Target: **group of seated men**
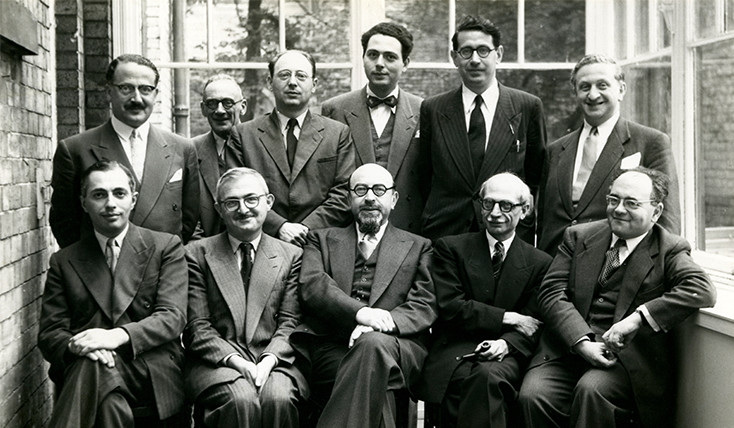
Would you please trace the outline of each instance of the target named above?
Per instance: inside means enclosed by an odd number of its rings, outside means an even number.
[[[542,104],[536,96],[498,84],[494,73],[503,53],[499,30],[487,19],[469,16],[458,25],[451,55],[462,79],[462,87],[423,101],[396,86],[409,61],[413,37],[403,26],[381,22],[362,36],[367,87],[324,101],[321,116],[308,110],[317,82],[315,61],[306,51],[284,51],[270,61],[268,84],[276,104],[271,114],[240,124],[246,105],[238,82],[223,74],[206,81],[201,108],[212,129],[191,141],[150,124],[159,78],[157,67],[144,57],[126,54],[111,61],[107,76],[112,118],[101,126],[59,142],[53,162],[51,228],[62,249],[51,257],[40,319],[39,344],[58,390],[50,427],[143,427],[138,408],[152,410],[156,426],[248,427],[390,427],[406,423],[398,416],[407,396],[427,402],[437,427],[559,427],[671,426],[675,381],[671,330],[694,311],[714,304],[716,291],[704,271],[691,260],[689,245],[678,235],[677,179],[667,136],[619,117],[619,104],[626,90],[619,66],[606,56],[588,55],[577,64],[570,79],[585,122],[581,128],[546,147]]]

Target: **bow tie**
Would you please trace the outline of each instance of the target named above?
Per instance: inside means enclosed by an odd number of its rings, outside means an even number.
[[[383,99],[373,96],[368,96],[367,101],[367,105],[371,108],[376,107],[383,103],[391,108],[397,106],[397,98],[391,95]]]

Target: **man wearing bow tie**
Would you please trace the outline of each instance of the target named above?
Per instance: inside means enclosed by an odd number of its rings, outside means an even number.
[[[81,174],[91,165],[102,159],[114,160],[124,165],[134,173],[139,190],[137,202],[129,220],[138,226],[179,235],[186,244],[195,230],[199,215],[199,172],[196,151],[191,141],[151,124],[149,120],[154,108],[158,91],[159,75],[157,68],[150,60],[139,55],[123,55],[114,59],[109,65],[106,76],[112,116],[107,122],[100,126],[59,142],[53,159],[52,194],[49,222],[58,244],[63,248],[79,240],[82,235],[91,232],[90,223],[79,202]]]
[[[399,88],[398,83],[402,74],[408,67],[413,46],[413,36],[406,28],[398,24],[384,22],[376,25],[362,35],[363,59],[365,73],[369,82],[364,88],[335,97],[322,103],[322,114],[348,125],[353,138],[357,156],[357,166],[367,163],[376,163],[387,169],[395,179],[395,186],[401,196],[391,215],[391,222],[397,227],[413,233],[420,233],[420,217],[424,206],[425,196],[420,186],[420,177],[425,168],[420,164],[419,125],[419,110],[422,99]]]
[[[206,117],[211,128],[209,132],[193,138],[199,160],[200,178],[200,217],[196,233],[205,237],[215,235],[225,230],[220,217],[215,208],[216,185],[219,178],[224,172],[231,168],[243,166],[242,155],[235,142],[230,137],[230,132],[240,121],[240,117],[246,112],[247,103],[242,94],[242,90],[236,80],[227,74],[218,74],[209,78],[204,86],[203,98],[200,104],[202,115]]]

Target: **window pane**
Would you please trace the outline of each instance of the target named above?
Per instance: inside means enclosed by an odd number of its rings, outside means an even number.
[[[504,52],[503,61],[508,62],[513,62],[517,61],[517,0],[456,0],[456,15],[457,25],[465,15],[478,15],[489,19],[501,30],[501,43],[504,47]]]
[[[534,0],[525,2],[525,57],[528,62],[575,62],[583,57],[585,48],[585,0],[556,0],[552,1],[544,0]]]
[[[351,69],[323,69],[317,69],[317,75],[319,79],[316,89],[316,93],[312,96],[310,106],[320,106],[321,102],[329,99],[335,96],[351,91]],[[320,111],[320,109],[315,111]]]
[[[637,54],[649,52],[649,5],[648,1],[639,1],[635,3],[635,51]]]
[[[278,0],[263,0],[244,2],[214,2],[210,11],[213,25],[211,42],[213,49],[213,61],[222,62],[264,61],[278,51]],[[189,61],[202,62],[207,61],[207,19],[206,2],[197,2],[188,5],[185,19],[186,35],[186,55]]]
[[[405,90],[412,93],[425,98],[453,89],[457,89],[461,83],[461,80],[458,73],[455,69],[444,69],[438,70],[409,68],[401,77],[400,82],[400,87]]]
[[[719,32],[716,26],[716,0],[697,0],[691,3],[695,6],[696,20],[695,18],[696,25],[696,36],[701,37],[715,35]]]
[[[350,60],[349,48],[350,40],[350,5],[348,0],[325,0],[297,1],[289,0],[285,3],[286,29],[286,48],[291,49],[299,49],[311,53],[317,62],[345,62]]]
[[[658,21],[657,47],[660,48],[671,46],[671,24],[673,17],[673,9],[672,5],[659,4],[657,17]]]
[[[670,57],[666,56],[655,60],[633,64],[624,68],[627,89],[624,100],[621,104],[622,115],[643,125],[655,128],[669,135],[671,131],[671,70]]]
[[[615,23],[619,23],[617,28],[626,28],[625,20],[626,18],[626,14],[627,0],[615,0],[614,5],[614,13]],[[617,59],[623,59],[627,57],[626,47],[627,41],[627,31],[615,31],[616,44],[615,42],[616,50],[616,55]]]
[[[450,39],[452,35],[448,33],[448,27],[449,5],[447,0],[413,0],[409,1],[399,0],[385,0],[386,20],[404,25],[414,36],[414,47],[411,55],[412,61],[425,62],[447,62],[449,58]]]
[[[734,29],[734,0],[726,0],[726,31],[733,31]]]
[[[734,256],[734,188],[731,184],[734,180],[734,100],[734,41],[729,40],[697,49],[695,68],[697,86],[696,93],[696,117],[697,169],[698,206],[703,212],[697,213],[703,221],[704,230],[698,232],[703,239],[707,252]]]

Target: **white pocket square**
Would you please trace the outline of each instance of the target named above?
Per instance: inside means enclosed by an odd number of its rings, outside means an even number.
[[[637,168],[640,164],[641,154],[642,153],[638,152],[633,154],[622,159],[620,166],[620,169],[626,170],[627,169]]]
[[[414,138],[420,138],[420,129],[419,129],[417,130],[416,130]]]
[[[182,169],[179,168],[172,176],[169,180],[169,183],[174,182],[181,181],[182,179]]]

